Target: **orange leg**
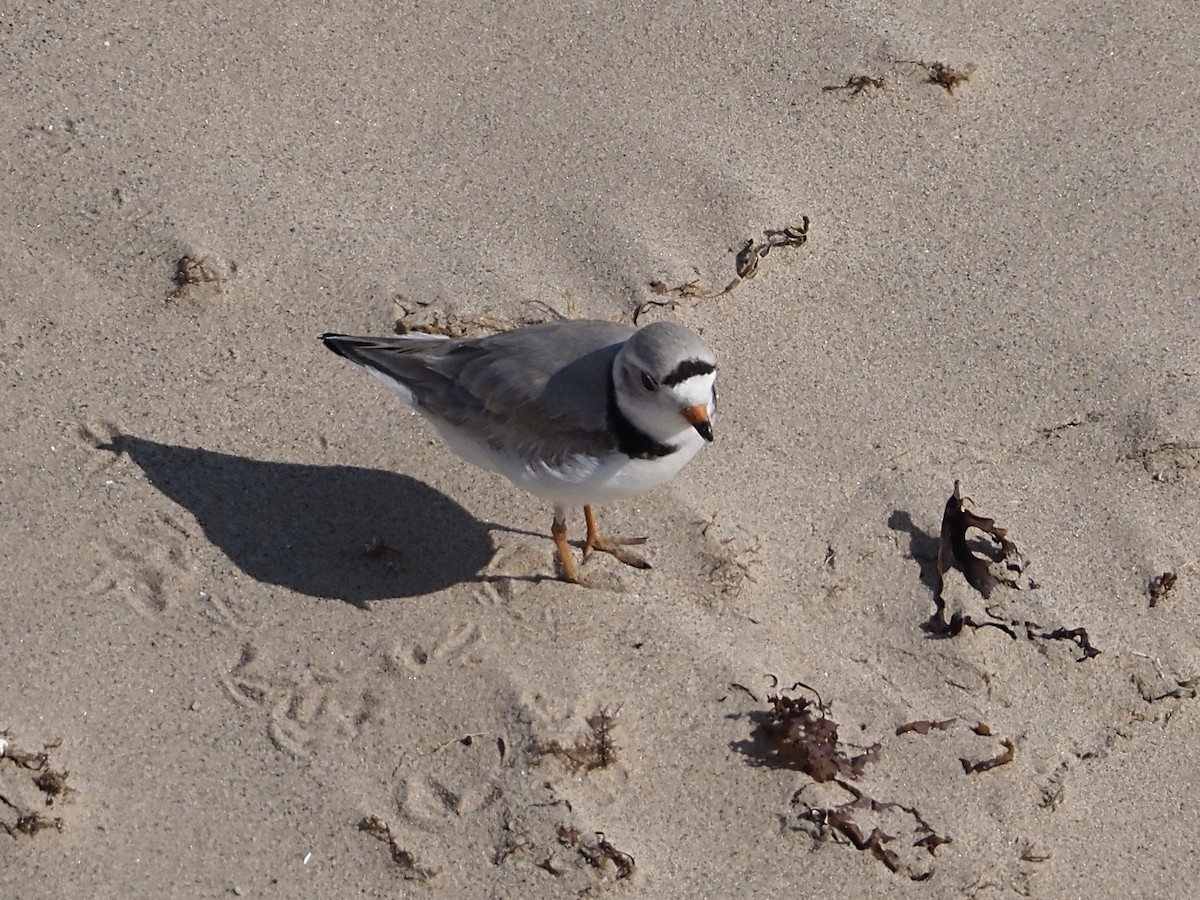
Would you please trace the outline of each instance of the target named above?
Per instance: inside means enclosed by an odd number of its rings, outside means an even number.
[[[552,536],[556,545],[562,566],[562,580],[581,586],[588,586],[587,582],[579,576],[567,538],[567,529],[564,516],[561,511],[556,510],[551,529]]]
[[[585,505],[584,512],[587,529],[587,537],[583,554],[585,560],[595,551],[608,553],[627,565],[643,569],[651,568],[650,564],[640,557],[620,548],[626,546],[647,543],[647,537],[633,538],[611,538],[607,539],[600,535],[596,522],[592,506]]]

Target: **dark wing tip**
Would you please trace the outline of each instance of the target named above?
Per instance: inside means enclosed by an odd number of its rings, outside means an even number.
[[[328,349],[341,356],[349,358],[349,349],[362,339],[355,338],[342,334],[329,332],[321,335],[320,339]]]

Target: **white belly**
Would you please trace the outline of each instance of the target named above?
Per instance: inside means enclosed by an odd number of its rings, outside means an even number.
[[[622,454],[614,453],[603,457],[581,456],[568,457],[562,465],[552,466],[540,460],[532,460],[502,453],[472,440],[456,428],[429,416],[429,420],[437,429],[449,447],[464,459],[480,467],[501,474],[526,491],[560,506],[577,507],[639,496],[669,481],[692,459],[706,442],[693,431],[687,432],[679,450],[665,457],[654,459],[632,459]]]

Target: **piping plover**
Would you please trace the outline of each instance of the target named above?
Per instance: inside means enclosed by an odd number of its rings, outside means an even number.
[[[426,417],[458,456],[506,477],[518,486],[555,504],[551,532],[561,560],[563,580],[584,585],[567,543],[566,509],[583,506],[587,530],[584,558],[599,549],[634,567],[650,568],[646,562],[622,548],[647,539],[605,539],[597,529],[592,505],[639,495],[671,480],[714,435],[716,355],[698,335],[676,323],[656,322],[640,329],[607,321],[569,320],[525,327],[485,337],[453,339],[424,335],[377,338],[324,334],[325,346],[369,372]]]

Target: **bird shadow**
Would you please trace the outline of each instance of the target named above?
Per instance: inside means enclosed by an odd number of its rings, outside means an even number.
[[[313,597],[337,599],[361,608],[371,601],[425,595],[465,581],[494,580],[479,574],[495,554],[490,528],[448,497],[417,480],[400,474],[350,466],[327,466],[260,461],[203,449],[170,445],[121,434],[100,449],[128,455],[163,494],[192,513],[208,538],[250,577]]]

